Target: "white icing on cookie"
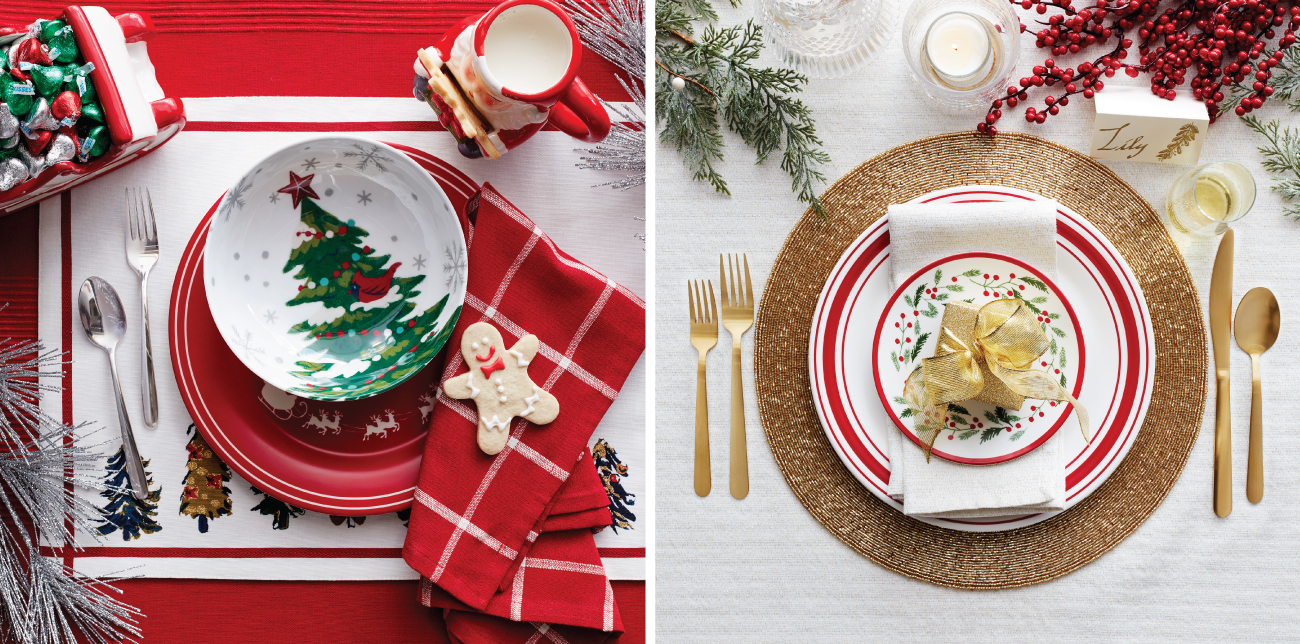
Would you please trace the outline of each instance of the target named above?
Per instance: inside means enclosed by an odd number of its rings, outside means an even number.
[[[484,337],[482,341],[483,345],[485,346],[489,346],[491,345],[491,341],[488,337]]]
[[[530,361],[525,359],[522,353],[512,349],[506,350],[515,356],[517,364],[520,368],[527,367],[530,363]]]
[[[533,385],[534,395],[525,398],[525,402],[527,403],[527,408],[519,414],[521,416],[526,416],[535,411],[534,403],[538,402],[540,399],[540,389],[535,385]]]
[[[500,385],[497,386],[497,390],[500,394],[505,392],[505,387]]]
[[[501,379],[500,378],[496,378],[493,382],[497,385],[501,385],[503,384]]]
[[[505,396],[501,396],[500,398],[500,402],[507,402],[507,397]]]
[[[481,347],[480,346],[479,343],[475,342],[471,344],[472,349],[477,350]]]
[[[490,422],[486,417],[481,417],[481,420],[488,429],[495,429],[503,432],[507,431],[509,424],[509,418],[504,421],[500,421],[497,415],[494,415]]]
[[[481,390],[477,388],[472,384],[473,376],[473,372],[472,370],[466,375],[468,376],[466,382],[467,386],[470,391],[469,398],[474,399],[479,394]]]

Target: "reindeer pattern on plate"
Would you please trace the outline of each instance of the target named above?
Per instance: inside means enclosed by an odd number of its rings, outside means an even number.
[[[341,432],[341,425],[342,414],[336,410],[318,410],[318,412],[312,414],[303,425],[304,428],[319,429],[321,436],[331,431],[336,435]]]
[[[373,438],[383,439],[405,427],[421,429],[426,426],[436,403],[436,384],[417,399],[419,404],[409,411],[402,412],[389,408],[377,414],[370,414],[365,424],[349,423],[343,411],[332,406],[313,407],[303,400],[267,386],[260,397],[264,406],[281,421],[296,421],[303,418],[300,428],[313,431],[322,436],[338,436],[346,433],[360,435],[363,441]]]

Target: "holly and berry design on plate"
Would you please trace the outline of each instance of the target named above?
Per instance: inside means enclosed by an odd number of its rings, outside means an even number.
[[[290,184],[279,191],[292,195],[294,207],[300,207],[300,226],[295,235],[298,242],[282,270],[299,281],[296,293],[285,304],[290,307],[321,303],[324,307],[293,326],[290,331],[311,339],[297,363],[301,385],[289,393],[307,393],[317,400],[352,400],[387,389],[427,364],[444,345],[459,314],[459,306],[440,328],[437,324],[450,298],[449,294],[424,311],[416,311],[416,302],[424,275],[399,276],[396,271],[403,265],[367,243],[370,233],[351,219],[344,221],[322,208],[310,183],[313,176],[300,177],[290,171]]]
[[[971,268],[955,276],[945,277],[943,269],[937,269],[929,280],[922,280],[911,293],[904,294],[892,332],[894,348],[889,357],[896,371],[910,373],[924,356],[920,354],[934,333],[939,333],[938,324],[932,324],[933,330],[926,330],[922,319],[941,320],[939,306],[953,299],[972,304],[982,305],[996,299],[1016,299],[1032,312],[1049,340],[1049,347],[1034,366],[1057,377],[1062,387],[1068,390],[1070,380],[1065,368],[1070,361],[1065,342],[1068,335],[1061,312],[1045,309],[1053,294],[1047,284],[1031,275]],[[1051,410],[1061,404],[1056,401],[1027,400],[1021,410],[1012,410],[976,403],[983,408],[976,414],[959,404],[949,404],[949,414],[945,419],[947,439],[964,441],[978,437],[981,444],[998,438],[1014,442],[1023,438],[1034,422],[1044,423]],[[902,396],[893,396],[899,419],[910,418],[914,413]]]

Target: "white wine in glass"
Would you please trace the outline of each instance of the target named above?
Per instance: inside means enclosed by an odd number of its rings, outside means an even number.
[[[1244,217],[1253,205],[1255,197],[1255,183],[1247,168],[1236,163],[1224,161],[1209,164],[1190,170],[1174,182],[1169,191],[1167,198],[1168,215],[1173,226],[1178,230],[1200,236],[1215,236],[1222,233],[1233,223]]]

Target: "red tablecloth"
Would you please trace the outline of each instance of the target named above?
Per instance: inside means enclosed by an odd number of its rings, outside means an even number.
[[[430,2],[423,0],[386,0],[274,5],[251,1],[198,2],[187,4],[151,2],[98,2],[111,12],[140,11],[152,15],[159,33],[149,44],[160,84],[174,97],[245,96],[410,96],[412,52],[433,42],[439,33],[465,16],[486,11],[496,2]],[[205,641],[241,643],[292,640],[306,642],[446,642],[439,612],[420,606],[414,581],[331,582],[140,579],[117,583],[127,601],[147,614],[142,624],[145,643]],[[37,207],[0,219],[0,301],[10,304],[0,315],[0,338],[28,339],[37,337]],[[645,642],[645,582],[613,581],[614,592],[627,632],[617,641],[626,644]],[[588,53],[579,72],[591,89],[609,101],[629,100],[612,75],[612,64]],[[67,3],[31,1],[0,3],[0,25],[19,25],[58,15]]]
[[[138,579],[116,583],[125,593],[124,599],[147,614],[143,626],[145,643],[207,641],[236,643],[293,640],[318,644],[364,640],[376,644],[391,642],[445,643],[440,612],[420,606],[414,581],[329,582]],[[10,305],[0,315],[0,338],[35,339],[37,335],[38,208],[34,206],[0,220],[0,302]],[[645,643],[645,582],[613,580],[612,584],[626,631],[617,641],[621,644]]]

